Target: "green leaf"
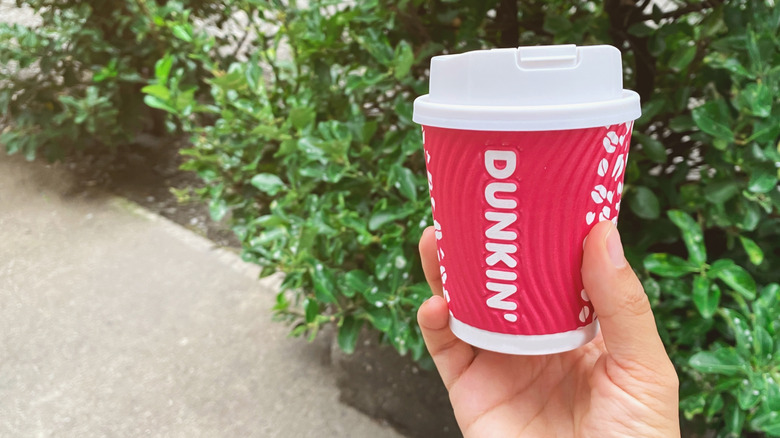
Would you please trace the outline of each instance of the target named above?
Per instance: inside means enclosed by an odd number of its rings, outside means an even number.
[[[701,414],[704,410],[706,403],[706,394],[693,394],[684,398],[680,402],[680,407],[686,419],[691,420],[697,415]]]
[[[766,308],[775,309],[776,304],[780,299],[780,285],[776,283],[771,283],[773,284],[766,285],[761,291],[758,298],[759,302],[763,304]]]
[[[668,296],[686,300],[690,298],[691,292],[690,284],[689,282],[679,278],[664,278],[659,281],[659,287],[664,296]]]
[[[719,393],[716,393],[712,398],[708,405],[706,412],[706,417],[711,420],[715,415],[721,413],[724,406],[723,396]]]
[[[380,83],[391,76],[390,72],[380,73],[376,71],[370,71],[363,74],[353,74],[348,77],[345,86],[345,90],[351,94],[355,91],[372,88],[379,88],[382,86]]]
[[[145,94],[153,96],[163,101],[168,101],[170,98],[170,90],[166,87],[162,85],[158,84],[154,84],[152,85],[148,85],[142,88],[140,92],[146,93]]]
[[[767,193],[777,188],[778,180],[777,170],[772,166],[760,167],[755,169],[750,176],[750,178],[747,189],[751,192],[756,193]]]
[[[301,336],[307,332],[308,331],[308,327],[307,325],[303,323],[299,323],[291,330],[290,335],[293,337],[297,337]]]
[[[150,107],[163,110],[173,114],[177,114],[177,110],[171,106],[166,102],[155,96],[149,95],[144,96],[144,102]]]
[[[744,411],[740,409],[736,403],[731,402],[726,404],[724,411],[724,418],[728,431],[732,433],[736,438],[742,434],[746,415]]]
[[[660,204],[655,194],[649,189],[643,186],[638,186],[629,201],[629,206],[634,213],[638,216],[645,219],[657,219],[660,214]]]
[[[572,28],[572,22],[566,17],[556,14],[550,14],[544,19],[543,29],[553,35],[559,35],[566,34],[570,32]]]
[[[285,155],[293,152],[297,145],[295,141],[291,139],[275,125],[258,124],[249,132],[253,135],[263,138],[275,140],[283,140],[278,151],[273,157],[277,157]]]
[[[415,177],[412,171],[408,168],[397,165],[391,169],[390,178],[391,184],[405,197],[413,202],[417,201],[417,186]]]
[[[697,48],[695,44],[689,45],[684,45],[676,50],[672,55],[669,61],[669,65],[673,70],[677,71],[681,71],[685,69],[693,60],[697,52]]]
[[[385,307],[372,307],[368,309],[368,318],[371,324],[378,330],[382,332],[386,332],[392,328],[393,322],[393,317],[389,310]]]
[[[378,123],[375,119],[370,121],[368,121],[364,124],[360,134],[363,142],[365,143],[369,143],[376,132],[378,128]]]
[[[743,384],[738,387],[736,392],[738,405],[744,410],[749,410],[754,407],[760,400],[760,393],[753,385],[749,384]]]
[[[250,91],[256,94],[261,94],[262,96],[263,90],[262,86],[263,74],[262,68],[259,64],[253,63],[249,63],[246,69],[245,74],[245,78]]]
[[[780,125],[769,118],[761,120],[757,120],[753,125],[752,135],[743,141],[747,143],[753,142],[770,143],[780,134]],[[780,68],[778,68],[778,72],[780,73]]]
[[[170,53],[166,53],[164,57],[158,60],[155,65],[155,76],[159,84],[163,85],[167,82],[169,75],[171,69],[173,64],[173,57]]]
[[[647,270],[662,277],[679,277],[689,273],[698,271],[698,267],[679,257],[673,255],[662,253],[655,253],[647,256],[644,260],[644,265]]]
[[[320,312],[319,306],[319,302],[316,300],[307,298],[304,302],[305,318],[306,323],[313,323],[316,319]]]
[[[639,145],[641,145],[642,149],[649,159],[657,163],[663,163],[667,161],[666,149],[662,143],[658,140],[636,131],[633,135]]]
[[[689,254],[689,260],[696,265],[702,265],[706,260],[706,248],[704,243],[702,230],[700,226],[691,216],[684,212],[679,210],[671,210],[666,213],[671,221],[681,230],[683,239]]]
[[[85,120],[89,117],[89,113],[80,108],[79,109],[75,118],[74,119],[74,123],[77,124],[83,124]]]
[[[772,109],[773,99],[771,92],[768,86],[760,82],[758,83],[751,83],[744,87],[739,97],[747,103],[747,106],[752,114],[758,117],[769,117]]]
[[[758,41],[759,37],[757,33],[750,27],[748,27],[746,34],[745,45],[751,62],[751,70],[756,71],[761,71],[763,68],[763,61],[761,51],[759,48]]]
[[[651,305],[655,305],[659,300],[661,295],[661,291],[659,283],[652,277],[648,276],[642,279],[642,284],[646,294],[650,301]]]
[[[331,270],[327,269],[327,271],[321,262],[314,262],[314,267],[310,271],[316,297],[320,302],[327,303],[334,303],[337,301],[334,292],[335,288]]]
[[[760,206],[753,202],[748,202],[746,198],[744,197],[739,198],[739,203],[737,209],[731,212],[731,216],[730,217],[733,224],[736,225],[743,230],[752,231],[756,229],[762,217]]]
[[[750,262],[755,265],[759,265],[763,262],[764,256],[763,252],[756,242],[751,239],[741,235],[740,234],[739,238],[742,245],[749,258]]]
[[[266,173],[260,173],[251,178],[250,184],[271,196],[275,196],[279,191],[285,187],[284,183],[277,175]]]
[[[727,201],[740,192],[739,184],[735,181],[731,180],[726,180],[724,181],[718,181],[707,184],[704,188],[704,193],[705,199],[714,204],[721,204]]]
[[[713,139],[712,145],[718,150],[722,151],[727,149],[728,148],[730,143],[728,141],[721,139]]]
[[[393,64],[394,70],[394,75],[396,79],[400,79],[404,77],[409,73],[414,61],[414,54],[411,46],[406,41],[402,40],[395,49]]]
[[[209,204],[209,212],[211,217],[215,222],[219,222],[227,214],[228,208],[227,204],[225,200],[220,198],[213,198]]]
[[[290,306],[289,300],[286,297],[284,292],[279,292],[276,296],[276,300],[275,305],[271,308],[275,312],[283,312],[287,310]]]
[[[707,274],[710,278],[715,277],[719,279],[738,293],[745,298],[751,300],[755,299],[756,295],[756,285],[754,280],[750,274],[743,268],[733,263],[733,261],[726,259],[715,261]]]
[[[734,348],[723,348],[714,352],[708,351],[701,351],[693,355],[689,360],[689,365],[696,370],[705,373],[711,374],[734,375],[746,369],[746,362],[738,353]]]
[[[646,37],[656,32],[658,30],[649,26],[643,22],[639,22],[630,26],[627,30],[629,34],[639,37]]]
[[[287,230],[283,227],[276,227],[274,228],[266,228],[255,237],[250,240],[250,244],[253,248],[266,246],[270,243],[275,242],[284,238],[287,236]]]
[[[359,270],[352,270],[347,272],[344,278],[346,287],[350,292],[344,291],[345,295],[352,296],[356,294],[362,295],[368,292],[372,286],[369,275],[365,271]]]
[[[189,26],[177,25],[172,26],[172,32],[174,36],[186,42],[192,42],[191,30]]]
[[[698,127],[706,133],[711,135],[716,138],[733,141],[734,135],[730,128],[730,121],[723,115],[719,105],[715,102],[708,102],[703,105],[696,108],[692,111],[693,120]]]
[[[764,327],[758,326],[753,329],[753,346],[756,358],[763,363],[768,363],[771,359],[774,352],[774,340],[767,330]]]
[[[393,211],[385,210],[383,211],[379,211],[373,214],[370,218],[368,224],[369,230],[375,231],[387,223],[394,221],[396,219],[396,215]]]
[[[117,64],[117,59],[115,58],[109,61],[109,64],[103,67],[93,75],[93,82],[101,82],[118,77]]]
[[[301,130],[305,128],[311,124],[315,120],[316,113],[314,109],[309,107],[294,107],[290,112],[289,118],[292,124],[295,129]]]
[[[753,312],[753,327],[761,327],[766,329],[771,335],[778,332],[773,326],[774,323],[780,323],[777,313],[779,309],[765,307],[763,302],[760,298],[752,304]]]
[[[780,435],[780,412],[775,411],[771,411],[760,415],[758,415],[751,420],[750,425],[753,429],[763,431],[775,436]]]
[[[672,118],[668,123],[668,127],[673,131],[679,133],[687,132],[692,130],[697,126],[693,118],[690,114],[685,113]]]
[[[325,154],[322,147],[322,141],[318,138],[307,136],[299,139],[297,145],[299,150],[304,153],[307,159],[323,162],[325,161]]]
[[[702,316],[707,319],[711,318],[717,309],[719,304],[721,292],[717,285],[711,284],[709,280],[703,276],[698,276],[694,278],[693,285],[693,301]]]
[[[636,122],[637,126],[642,126],[650,121],[657,115],[666,108],[669,104],[668,100],[664,96],[656,95],[650,100],[642,104],[642,114]]]
[[[341,325],[338,330],[337,341],[341,350],[348,354],[352,354],[355,350],[360,330],[363,324],[363,320],[358,320],[351,316],[346,316],[343,320]]]
[[[726,55],[720,54],[710,54],[705,57],[704,61],[715,69],[724,69],[735,75],[737,77],[748,78],[752,78],[755,76],[747,71],[737,58],[727,58]]]
[[[718,312],[722,315],[725,321],[730,328],[736,344],[737,351],[746,356],[749,355],[752,347],[751,333],[747,318],[739,312],[733,309],[727,308],[721,308]]]
[[[375,264],[376,268],[376,272],[375,274],[378,280],[383,281],[388,278],[391,272],[396,272],[397,270],[394,266],[393,259],[400,255],[401,251],[400,247],[392,247],[394,248],[388,251],[384,251],[378,255]]]
[[[767,389],[765,399],[766,397],[766,403],[770,411],[780,411],[780,382],[774,381],[775,380],[770,381],[767,378]]]
[[[375,231],[381,228],[382,226],[400,219],[408,217],[412,211],[410,206],[407,208],[396,208],[395,210],[387,209],[383,209],[376,212],[369,218],[368,226],[370,231]]]

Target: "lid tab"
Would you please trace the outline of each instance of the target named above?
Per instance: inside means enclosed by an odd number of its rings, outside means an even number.
[[[572,44],[570,45],[546,46],[518,47],[517,51],[517,64],[520,69],[535,69],[574,68],[577,63],[577,46]]]

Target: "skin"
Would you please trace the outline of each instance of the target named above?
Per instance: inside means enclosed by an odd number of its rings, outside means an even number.
[[[678,398],[678,378],[659,336],[648,300],[639,281],[624,257],[618,231],[611,222],[602,222],[594,227],[585,241],[582,274],[585,289],[593,304],[601,327],[600,332],[592,342],[575,350],[559,354],[540,356],[513,356],[477,349],[456,338],[449,329],[447,303],[442,297],[442,287],[433,228],[425,230],[419,246],[426,278],[435,294],[420,307],[418,319],[425,341],[449,394],[457,421],[465,437],[487,438],[492,437],[679,437]]]

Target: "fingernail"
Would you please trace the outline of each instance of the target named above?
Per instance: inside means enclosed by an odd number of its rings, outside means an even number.
[[[613,226],[608,233],[606,239],[606,246],[608,254],[613,264],[617,268],[623,268],[627,263],[624,254],[622,244],[619,233],[616,227]]]

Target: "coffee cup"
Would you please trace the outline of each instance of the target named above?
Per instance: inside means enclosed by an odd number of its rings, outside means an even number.
[[[596,223],[607,220],[617,223],[633,121],[641,115],[639,95],[623,88],[621,54],[615,47],[560,45],[487,50],[433,57],[430,70],[430,93],[415,99],[413,120],[423,126],[424,150],[444,295],[450,309],[450,327],[457,337],[478,348],[511,354],[548,354],[572,350],[590,341],[598,331],[597,315],[583,287],[580,272],[585,236]]]

